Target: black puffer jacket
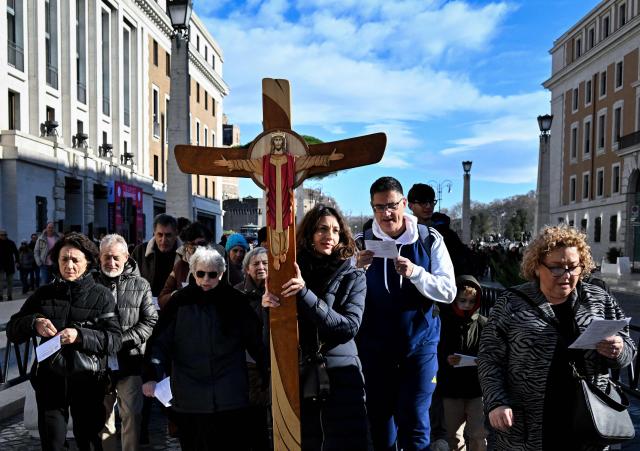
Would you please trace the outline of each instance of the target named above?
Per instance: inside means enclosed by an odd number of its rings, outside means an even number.
[[[307,287],[314,282],[308,279],[319,273],[305,274],[305,268],[301,262],[303,273],[307,286],[298,293],[298,301],[300,332],[300,345],[304,353],[313,352],[316,340],[316,329],[329,368],[354,365],[360,367],[357,348],[354,339],[359,329],[363,315],[366,292],[366,278],[364,270],[354,268],[349,260],[345,260],[338,268],[336,272],[328,278],[328,282],[318,290],[318,294]]]
[[[165,307],[152,344],[151,355],[155,370],[155,380],[159,381],[170,369],[171,375],[172,405],[176,411],[186,413],[212,413],[248,407],[248,383],[245,351],[249,351],[266,379],[264,346],[261,341],[259,322],[243,294],[229,285],[220,283],[215,289],[205,292],[193,282],[189,286],[177,291]],[[168,323],[164,324],[164,318],[168,318]]]
[[[146,344],[147,340],[151,337],[158,315],[152,300],[151,289],[148,281],[141,277],[135,260],[129,258],[121,275],[114,278],[109,277],[101,272],[96,272],[95,277],[98,283],[110,289],[116,300],[122,329],[122,346],[118,356],[118,365],[121,376],[141,374]]]
[[[66,327],[74,327],[72,323],[90,321],[101,315],[117,311],[115,301],[109,290],[95,282],[93,276],[89,272],[78,280],[70,282],[57,279],[52,283],[41,287],[26,300],[19,312],[12,316],[7,327],[7,338],[14,343],[22,343],[36,335],[34,325],[36,318],[43,317],[49,319],[59,332]],[[99,321],[95,329],[76,327],[78,331],[78,338],[75,344],[71,345],[88,352],[103,355],[114,353],[120,349],[122,333],[118,315]],[[47,359],[38,368],[47,368]],[[43,337],[42,341],[48,341]]]

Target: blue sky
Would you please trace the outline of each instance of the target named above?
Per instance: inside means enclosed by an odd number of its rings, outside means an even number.
[[[451,192],[443,191],[442,208],[462,201],[462,160],[473,160],[471,194],[472,201],[486,202],[536,189],[538,138],[537,115],[549,112],[549,95],[540,84],[550,76],[550,49],[556,39],[598,3],[592,0],[451,1],[435,0],[308,0],[297,2],[284,0],[194,1],[194,8],[224,51],[223,77],[230,87],[230,95],[224,99],[224,110],[231,123],[239,124],[243,144],[261,132],[261,78],[285,78],[291,81],[294,131],[330,141],[381,131],[387,133],[388,142],[384,160],[376,165],[350,170],[322,181],[307,181],[305,186],[318,187],[336,198],[343,211],[353,214],[369,213],[368,188],[377,177],[391,175],[399,179],[407,191],[416,182],[452,180]],[[259,190],[248,180],[241,181],[241,196],[259,195]]]

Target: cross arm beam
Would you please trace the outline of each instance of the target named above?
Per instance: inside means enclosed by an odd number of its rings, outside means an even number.
[[[216,165],[215,161],[224,159],[231,160],[249,159],[249,154],[248,149],[242,148],[225,148],[207,147],[184,145],[176,145],[175,150],[176,160],[181,171],[188,174],[194,174],[218,176],[247,177],[252,177],[252,172],[241,170],[235,170],[230,172],[228,167]]]

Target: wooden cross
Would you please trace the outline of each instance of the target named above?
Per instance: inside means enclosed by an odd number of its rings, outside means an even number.
[[[269,269],[267,287],[280,298],[280,286],[296,275],[294,264],[296,258],[295,231],[295,198],[293,189],[302,183],[305,178],[324,173],[376,163],[381,160],[386,144],[386,134],[379,133],[338,141],[309,145],[292,129],[289,81],[282,79],[262,79],[263,103],[263,133],[255,138],[248,149],[206,147],[175,145],[175,154],[179,167],[184,173],[223,176],[249,177],[266,192],[266,205],[269,251]],[[301,448],[297,317],[296,300],[294,296],[281,300],[281,306],[270,311],[270,338],[274,450],[297,450]]]

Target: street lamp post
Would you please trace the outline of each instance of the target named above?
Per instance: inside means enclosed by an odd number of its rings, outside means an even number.
[[[190,144],[190,138],[189,134],[190,124],[189,86],[190,82],[189,71],[189,25],[192,8],[192,2],[188,0],[167,0],[167,8],[174,31],[171,42],[170,93],[171,97],[167,114],[168,144],[169,148],[167,166],[166,209],[167,213],[177,217],[184,217],[194,220],[191,175],[183,173],[179,170],[175,156],[175,146],[181,144]]]
[[[470,226],[471,228],[470,213],[470,172],[472,165],[472,161],[463,161],[462,164],[464,172],[463,185],[462,221],[462,241],[467,245],[471,240],[471,233]]]
[[[550,131],[554,115],[546,114],[537,117],[537,119],[540,131],[538,172],[536,198],[537,202],[534,224],[534,234],[537,234],[538,230],[545,225],[550,223]]]
[[[427,181],[428,185],[435,189],[437,197],[436,199],[438,207],[438,212],[440,212],[442,195],[442,191],[443,187],[447,188],[447,193],[450,193],[452,185],[452,181],[446,179],[439,182],[432,180]]]

